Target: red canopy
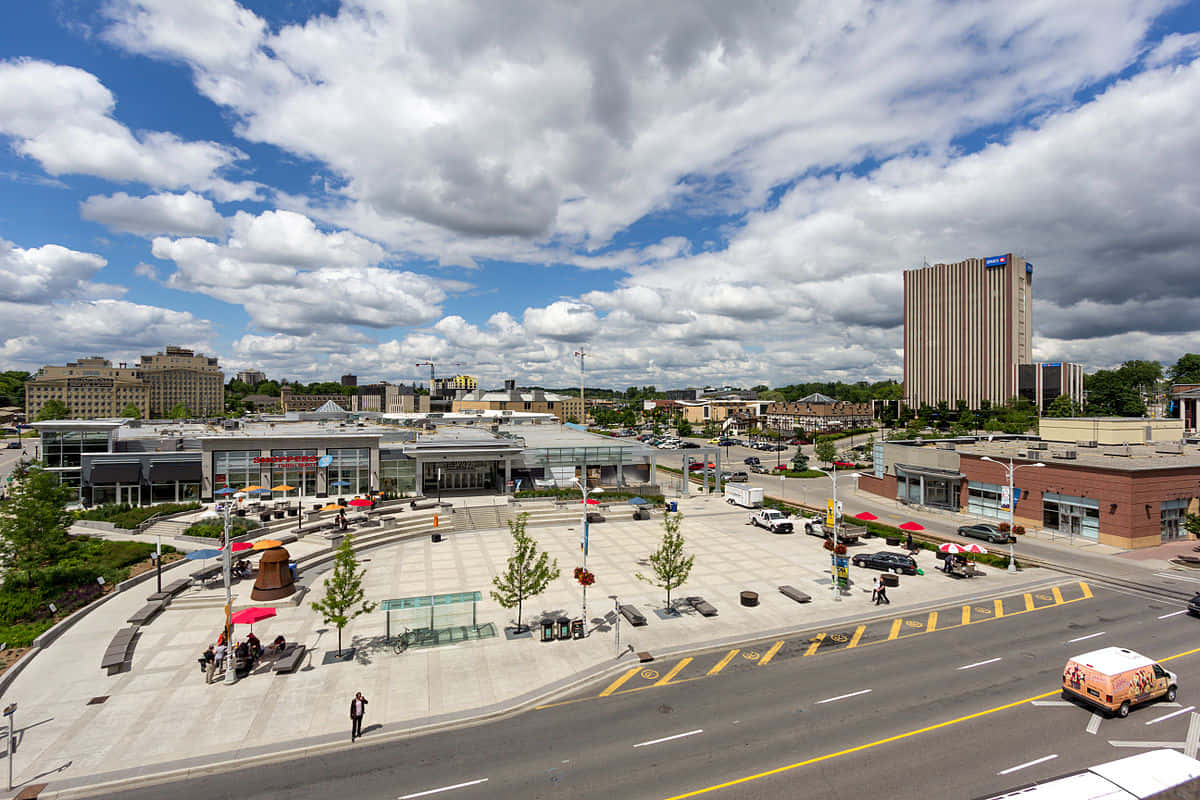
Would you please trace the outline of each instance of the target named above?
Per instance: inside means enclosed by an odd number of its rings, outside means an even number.
[[[599,501],[596,500],[591,498],[587,498],[586,500],[581,502],[588,504],[593,504],[598,505]]]
[[[248,624],[252,625],[256,622],[276,616],[276,609],[273,607],[251,607],[233,614],[231,619],[234,624]]]
[[[915,522],[906,522],[898,526],[900,529],[908,531],[920,531],[925,530],[923,526]]]
[[[369,499],[361,498],[356,498],[349,501],[348,504],[351,506],[359,507],[372,506],[374,502]]]
[[[231,552],[239,552],[252,549],[253,544],[249,542],[234,542],[231,546]]]
[[[866,511],[854,515],[856,519],[868,521],[873,521],[878,520],[878,517],[870,512],[864,512]]]

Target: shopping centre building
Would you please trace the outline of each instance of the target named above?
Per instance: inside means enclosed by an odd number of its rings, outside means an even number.
[[[874,472],[860,476],[859,489],[908,504],[957,511],[1007,522],[1011,508],[1014,523],[1124,548],[1147,547],[1188,536],[1182,522],[1186,514],[1200,511],[1200,440],[1184,438],[1181,420],[1153,419],[1083,418],[1041,419],[1039,436],[1000,436],[968,437],[931,441],[892,441],[875,443]]]
[[[42,458],[62,482],[77,488],[82,505],[120,502],[141,506],[159,502],[212,501],[217,489],[252,485],[293,488],[272,492],[276,498],[321,497],[364,494],[377,491],[416,495],[457,491],[505,493],[535,486],[571,486],[585,474],[588,486],[650,487],[657,452],[638,443],[598,436],[560,424],[543,414],[522,415],[509,412],[502,417],[473,413],[450,419],[437,415],[368,422],[347,414],[342,421],[284,420],[244,423],[230,430],[208,425],[152,425],[129,420],[63,420],[34,423],[40,434]],[[400,425],[424,422],[427,431]]]

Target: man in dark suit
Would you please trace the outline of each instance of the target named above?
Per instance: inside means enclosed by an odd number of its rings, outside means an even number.
[[[352,723],[352,742],[358,737],[362,736],[362,720],[365,713],[365,708],[368,702],[363,696],[361,692],[357,692],[350,705],[350,716]]]

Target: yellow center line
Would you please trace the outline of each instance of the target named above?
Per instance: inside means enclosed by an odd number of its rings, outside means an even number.
[[[656,686],[663,686],[669,684],[674,677],[684,668],[693,661],[693,657],[686,657],[679,662],[667,673],[654,684]]]
[[[1056,605],[1060,605],[1064,602],[1063,598],[1060,588],[1056,586],[1051,589],[1054,600]]]
[[[1085,582],[1080,581],[1078,585],[1079,585],[1083,592],[1083,598],[1089,598],[1093,597],[1091,590],[1089,585]]]
[[[1004,612],[1003,603],[1002,599],[994,599],[995,614],[995,618],[999,618],[1004,616]]]
[[[804,655],[805,657],[814,655],[825,637],[825,633],[823,632],[813,637],[809,646]]]
[[[887,640],[890,641],[897,638],[901,629],[902,623],[902,619],[898,618],[892,621],[892,625]]]
[[[636,666],[629,670],[612,683],[598,695],[602,697],[610,695],[622,686],[626,682],[641,670],[641,666]]]
[[[1035,607],[1032,595],[1031,593],[1025,593],[1024,595],[1025,607],[1026,611],[1032,611]]]
[[[927,634],[936,630],[938,619],[938,611],[933,611],[929,613],[925,631]]]
[[[834,759],[841,756],[874,748],[879,746],[989,715],[1041,699],[1060,694],[1061,688],[996,707],[900,734],[769,770],[741,778],[667,798],[666,800],[682,800],[730,787],[746,783],[806,766]],[[1200,647],[1157,660],[1161,662],[1200,653]]]
[[[966,626],[971,624],[971,607],[965,604],[962,608],[962,612],[961,625]]]
[[[772,646],[763,656],[758,663],[758,666],[763,666],[770,662],[785,643],[786,640],[777,640]]]
[[[862,636],[866,629],[867,625],[859,625],[856,629],[849,642],[847,645],[847,649],[857,647]]]
[[[715,675],[721,672],[728,664],[741,650],[736,648],[731,650],[713,667],[708,671],[707,675]]]

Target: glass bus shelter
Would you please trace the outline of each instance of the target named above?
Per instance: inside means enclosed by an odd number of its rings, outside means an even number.
[[[494,623],[477,624],[477,604],[482,599],[481,592],[475,591],[458,593],[390,599],[382,602],[381,609],[385,615],[385,627],[387,639],[391,640],[394,630],[398,636],[407,629],[413,646],[434,646],[451,644],[467,640],[493,637],[498,635]]]

